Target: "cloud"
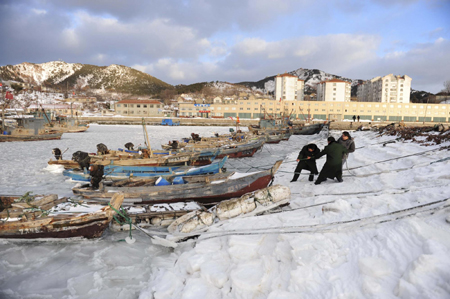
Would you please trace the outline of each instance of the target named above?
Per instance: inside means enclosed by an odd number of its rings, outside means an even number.
[[[356,79],[369,79],[376,76],[392,73],[410,75],[413,79],[413,88],[417,83],[423,89],[432,91],[448,69],[448,21],[443,18],[426,19],[434,12],[442,12],[442,1],[434,0],[430,2],[398,0],[375,0],[362,3],[355,0],[341,0],[330,2],[322,0],[286,0],[275,2],[268,0],[240,0],[218,1],[196,0],[176,1],[104,0],[91,1],[85,0],[29,0],[5,0],[0,5],[0,27],[10,29],[2,32],[4,41],[0,45],[0,64],[14,64],[26,61],[38,63],[61,59],[66,61],[101,65],[120,64],[137,68],[171,84],[190,83],[219,80],[233,82],[259,80],[267,76],[300,68],[315,68],[334,74]],[[421,20],[405,27],[412,18],[407,12],[415,12],[425,10]]]

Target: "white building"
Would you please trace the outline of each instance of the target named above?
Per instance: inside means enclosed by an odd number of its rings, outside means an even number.
[[[345,102],[349,102],[351,97],[351,83],[342,80],[336,79],[330,79],[332,80],[324,81],[320,82],[317,87],[317,101],[326,101]]]
[[[358,86],[357,91],[357,95],[358,101],[363,102],[373,102],[396,103],[410,103],[410,98],[411,84],[412,78],[406,75],[402,76],[394,76],[392,73],[383,77],[376,77],[372,79],[366,81],[362,84]]]
[[[296,76],[285,73],[285,74],[275,76],[275,99],[279,101],[280,100],[295,100],[304,101],[304,80],[299,79]]]

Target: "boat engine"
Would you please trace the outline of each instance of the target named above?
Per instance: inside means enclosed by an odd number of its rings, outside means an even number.
[[[56,160],[62,160],[62,153],[60,149],[58,148],[54,148],[52,151],[52,153],[54,156]]]
[[[134,150],[134,144],[130,142],[129,142],[124,145],[126,149],[127,148],[129,150]]]
[[[97,147],[97,152],[99,155],[108,154],[109,152],[109,151],[106,145],[102,143],[98,143],[96,147]]]
[[[78,152],[73,153],[72,158],[73,161],[77,162],[82,170],[85,168],[88,169],[90,164],[90,158],[88,153],[80,151],[76,151]]]
[[[199,134],[191,133],[191,136],[194,141],[201,141],[201,137],[200,139]]]

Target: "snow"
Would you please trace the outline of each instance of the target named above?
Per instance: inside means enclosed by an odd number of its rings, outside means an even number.
[[[253,158],[229,159],[225,166],[229,171],[252,172],[269,168],[279,159],[285,159],[273,182],[291,187],[291,204],[280,212],[260,216],[230,219],[214,226],[195,242],[180,243],[174,250],[155,245],[140,231],[132,231],[137,242],[131,245],[122,241],[129,233],[107,231],[100,240],[30,242],[0,241],[0,297],[15,298],[276,298],[450,298],[450,234],[446,199],[450,197],[449,160],[433,163],[449,156],[448,150],[436,150],[442,145],[425,147],[409,142],[381,143],[394,140],[395,136],[377,137],[375,132],[351,132],[357,148],[349,157],[344,173],[344,183],[328,180],[317,186],[307,180],[309,173],[302,173],[298,182],[290,183],[299,150],[306,144],[314,142],[322,149],[325,145],[325,136],[292,136],[288,142],[266,145]],[[141,126],[106,126],[93,125],[84,133],[66,134],[58,141],[1,143],[0,193],[21,194],[32,190],[37,194],[56,193],[67,196],[74,184],[62,177],[58,170],[46,167],[52,148],[69,149],[63,156],[69,159],[76,150],[94,152],[96,144],[103,143],[113,150],[130,141],[137,145],[144,140]],[[229,127],[175,127],[147,126],[153,149],[170,140],[188,136],[193,132],[209,136],[212,132],[227,133]],[[399,213],[397,211],[427,204],[431,205]],[[324,162],[323,158],[317,163],[320,170]],[[338,137],[341,132],[332,131],[331,135]]]

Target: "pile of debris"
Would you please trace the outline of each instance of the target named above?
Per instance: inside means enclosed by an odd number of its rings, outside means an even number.
[[[394,123],[387,126],[378,129],[380,136],[386,135],[393,136],[398,136],[397,140],[401,140],[405,141],[409,140],[420,144],[425,146],[438,145],[450,141],[450,133],[449,126],[440,124],[435,126],[415,127],[407,127],[400,125],[402,124]],[[450,146],[446,146],[441,148],[450,150]]]

